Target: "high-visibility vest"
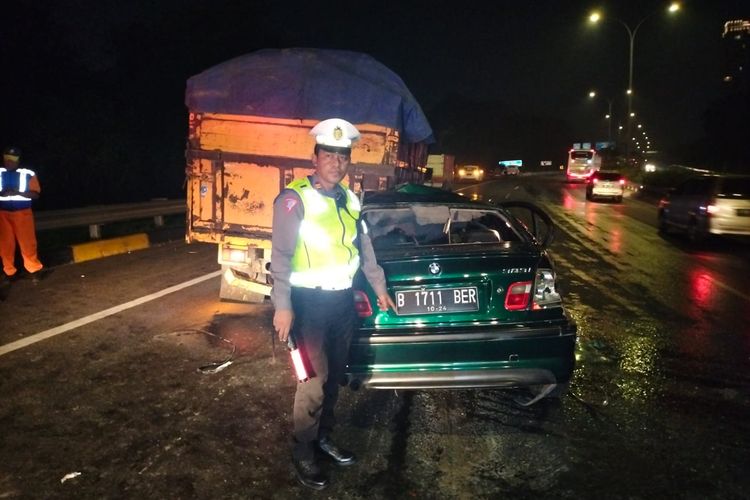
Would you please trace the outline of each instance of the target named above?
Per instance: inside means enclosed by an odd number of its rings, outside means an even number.
[[[0,167],[0,192],[4,189],[16,189],[20,194],[9,196],[0,196],[0,209],[17,210],[31,207],[31,199],[27,196],[20,193],[28,192],[29,183],[32,177],[36,175],[34,171],[26,168],[18,168],[14,170],[9,170],[4,167]]]
[[[292,286],[308,288],[320,288],[326,290],[342,290],[350,288],[360,263],[359,252],[355,244],[357,233],[357,222],[362,208],[354,192],[341,186],[346,196],[345,208],[337,208],[336,200],[320,193],[311,185],[308,178],[294,180],[286,187],[295,191],[301,198],[304,209],[304,217],[300,225],[295,251],[291,261],[291,271],[290,282]]]

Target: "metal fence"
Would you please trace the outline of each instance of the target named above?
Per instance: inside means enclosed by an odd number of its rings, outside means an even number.
[[[101,225],[109,223],[148,218],[153,218],[156,226],[164,226],[164,215],[184,214],[186,210],[186,200],[163,200],[159,199],[145,202],[84,207],[71,209],[42,211],[34,212],[36,230],[45,230],[84,226],[89,226],[89,234],[92,239],[101,239]]]

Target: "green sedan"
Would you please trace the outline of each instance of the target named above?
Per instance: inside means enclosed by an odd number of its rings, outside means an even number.
[[[378,311],[375,294],[361,275],[355,280],[355,301],[362,324],[353,340],[350,355],[349,380],[353,387],[363,386],[380,389],[486,388],[529,388],[533,396],[528,405],[544,397],[565,394],[573,372],[576,325],[566,314],[556,284],[556,274],[546,248],[554,229],[551,219],[539,207],[523,202],[495,205],[475,202],[453,193],[417,185],[404,185],[390,191],[371,194],[364,199],[362,221],[386,275],[389,292],[397,304],[397,311]]]

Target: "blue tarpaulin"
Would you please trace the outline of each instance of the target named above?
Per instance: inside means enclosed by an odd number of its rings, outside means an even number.
[[[354,123],[371,123],[397,129],[405,142],[434,142],[431,128],[420,106],[399,76],[369,55],[348,51],[305,48],[264,49],[226,61],[187,79],[186,104],[191,112],[208,112],[299,119],[323,119],[338,117]]]

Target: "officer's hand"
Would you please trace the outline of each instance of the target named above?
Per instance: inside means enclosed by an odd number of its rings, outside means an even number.
[[[294,314],[292,310],[281,309],[274,312],[273,325],[278,334],[278,337],[281,342],[287,342],[288,337],[294,320]]]
[[[377,301],[378,308],[382,311],[387,311],[390,307],[395,313],[396,309],[396,305],[391,296],[386,293],[378,296]]]

